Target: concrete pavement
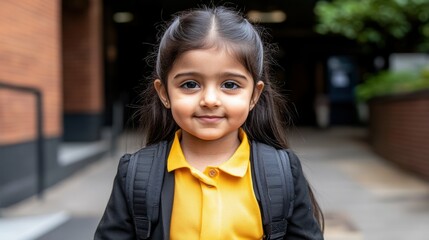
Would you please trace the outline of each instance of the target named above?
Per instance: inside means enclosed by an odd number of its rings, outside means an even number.
[[[351,239],[380,240],[427,240],[429,235],[429,183],[399,169],[395,166],[374,154],[368,145],[366,129],[354,128],[336,128],[322,132],[309,129],[300,129],[296,131],[292,140],[292,147],[297,151],[303,162],[305,173],[314,187],[318,198],[327,218],[326,240],[338,239],[346,240]]]
[[[305,173],[315,190],[316,195],[325,214],[326,222],[325,240],[427,240],[429,235],[429,183],[405,172],[374,154],[366,141],[367,133],[365,128],[338,127],[325,130],[320,130],[309,128],[297,128],[291,135],[291,145],[301,159]],[[0,214],[0,240],[81,240],[92,239],[93,233],[108,200],[119,157],[126,152],[132,152],[139,148],[141,142],[135,134],[124,134],[119,142],[118,153],[113,156],[107,155],[74,175],[47,190],[43,199],[31,198],[2,210]]]

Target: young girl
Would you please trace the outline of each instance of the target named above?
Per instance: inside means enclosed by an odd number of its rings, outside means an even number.
[[[169,153],[166,158],[166,171],[174,175],[174,188],[163,187],[162,192],[170,190],[173,197],[169,203],[167,217],[160,218],[154,226],[150,226],[152,239],[263,239],[266,234],[263,229],[261,210],[253,190],[250,159],[252,140],[281,149],[288,148],[286,137],[285,104],[273,86],[269,74],[268,48],[264,44],[258,30],[237,12],[223,7],[200,9],[184,12],[176,16],[162,35],[156,57],[155,78],[143,95],[144,101],[141,118],[147,146],[169,141]],[[323,216],[304,176],[298,159],[289,151],[295,192],[293,210],[288,222],[285,239],[322,239]],[[111,197],[95,235],[95,239],[141,239],[134,229],[134,223],[125,194],[125,172],[116,176]],[[127,169],[128,160],[120,160],[119,169]]]

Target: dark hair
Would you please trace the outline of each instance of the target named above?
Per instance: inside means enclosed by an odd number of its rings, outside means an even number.
[[[288,142],[286,136],[287,127],[290,118],[286,106],[285,100],[272,83],[270,75],[270,67],[272,63],[270,56],[271,47],[262,40],[263,30],[253,25],[238,12],[224,7],[217,7],[213,8],[203,8],[182,12],[175,16],[169,24],[162,35],[156,52],[155,71],[151,81],[143,93],[142,99],[143,103],[140,120],[146,144],[154,144],[164,140],[171,141],[179,128],[172,116],[170,109],[166,109],[157,95],[152,81],[159,78],[168,89],[167,76],[177,58],[185,52],[197,49],[224,48],[236,57],[251,74],[255,82],[264,81],[264,88],[257,103],[242,126],[250,140],[255,140],[272,146],[276,148],[288,148]],[[313,198],[315,216],[319,219],[323,218],[317,203]],[[310,195],[313,195],[310,188]]]
[[[250,140],[256,140],[278,148],[288,148],[286,135],[288,114],[285,108],[286,104],[281,95],[272,87],[269,69],[270,63],[269,47],[265,46],[260,36],[261,32],[237,12],[224,7],[206,8],[183,12],[176,16],[168,26],[160,39],[156,55],[154,79],[160,79],[167,88],[167,75],[176,59],[186,51],[198,49],[207,49],[215,47],[225,48],[243,64],[251,74],[255,82],[263,81],[265,85],[257,104],[250,113],[243,127]],[[149,83],[142,96],[143,106],[140,119],[147,144],[151,144],[166,140],[171,140],[178,127],[173,119],[169,109],[164,108],[154,89],[153,84]],[[213,30],[216,34],[209,34]]]

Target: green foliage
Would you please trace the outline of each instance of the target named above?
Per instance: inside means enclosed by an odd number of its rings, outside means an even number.
[[[420,71],[400,71],[396,72],[392,71],[383,71],[369,77],[365,82],[361,84],[356,87],[356,97],[359,102],[369,101],[372,98],[379,96],[402,94],[414,92],[426,89],[429,89],[429,67],[425,67]]]
[[[419,38],[417,45],[417,50],[429,50],[429,0],[333,0],[331,1],[318,1],[314,9],[318,22],[315,27],[316,32],[323,34],[328,34],[330,33],[339,34],[363,44],[374,44],[378,47],[384,47],[388,39],[403,39],[409,36],[415,39],[415,36],[410,36],[412,31],[418,32]]]

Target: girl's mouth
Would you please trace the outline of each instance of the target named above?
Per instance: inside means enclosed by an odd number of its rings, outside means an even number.
[[[196,116],[196,117],[200,122],[207,123],[216,123],[223,119],[223,117],[219,116],[203,115],[201,116]]]

